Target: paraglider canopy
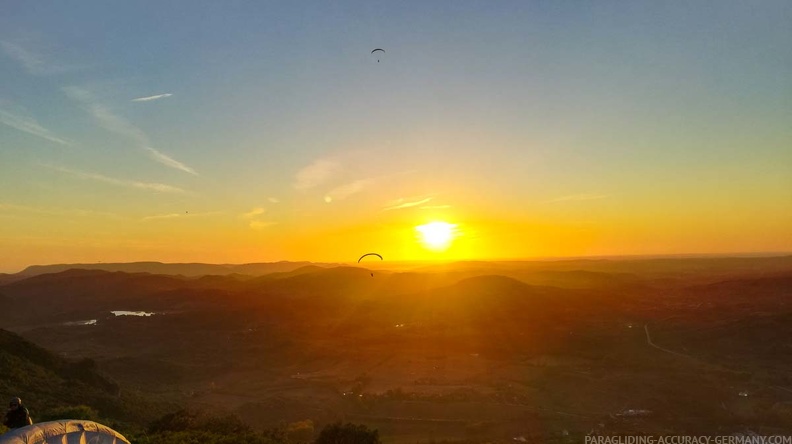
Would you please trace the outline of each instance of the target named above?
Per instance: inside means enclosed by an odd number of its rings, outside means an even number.
[[[105,444],[131,444],[124,436],[108,427],[92,421],[84,420],[58,420],[34,424],[12,430],[0,436],[0,444],[45,444],[78,443]]]
[[[373,54],[376,52],[380,52],[377,54],[378,60],[378,64],[380,60],[379,58],[381,52],[382,55],[383,54],[386,52],[384,50],[380,48],[376,48],[371,51],[371,54]]]
[[[366,253],[359,258],[357,262],[359,263],[362,259],[368,256],[376,256],[380,258],[382,260],[384,260],[382,256],[376,253]]]

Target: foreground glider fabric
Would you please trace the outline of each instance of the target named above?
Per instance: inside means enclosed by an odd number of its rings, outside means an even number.
[[[82,420],[58,420],[39,423],[20,428],[14,429],[0,436],[0,444],[130,444],[128,440],[119,433],[108,427],[92,421]]]

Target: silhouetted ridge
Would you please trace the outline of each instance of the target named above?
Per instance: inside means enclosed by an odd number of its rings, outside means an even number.
[[[60,365],[60,361],[56,356],[44,349],[26,340],[20,336],[12,332],[6,330],[0,329],[0,351],[5,357],[12,356],[19,359],[28,361],[39,366],[52,370],[56,369]],[[9,377],[9,373],[3,372],[4,378]]]
[[[20,278],[17,275],[4,273],[0,273],[0,286],[18,279]]]
[[[449,290],[456,292],[460,295],[469,296],[492,296],[496,297],[517,296],[523,296],[543,294],[548,287],[543,287],[530,285],[513,278],[500,275],[484,275],[463,279],[449,287]]]
[[[330,268],[324,268],[311,272],[301,274],[273,281],[272,288],[286,287],[303,292],[319,292],[327,294],[343,294],[348,291],[364,288],[369,288],[374,284],[371,282],[370,272],[362,268],[345,266]]]
[[[325,268],[318,267],[315,269],[307,269],[303,272],[295,273],[286,273],[289,275],[279,275],[284,278],[276,280],[286,282],[309,282],[325,280],[356,279],[364,276],[369,278],[369,271],[362,268],[346,266],[337,266],[339,267]],[[264,276],[256,280],[264,280],[270,276]]]
[[[29,266],[17,275],[30,276],[52,273],[56,273],[71,269],[98,270],[113,272],[161,274],[168,275],[181,275],[191,277],[195,277],[207,275],[222,275],[237,274],[258,276],[270,273],[291,271],[304,266],[311,265],[311,262],[294,262],[283,261],[268,263],[230,264],[178,263],[145,262],[117,263],[71,264],[37,265]]]
[[[127,413],[119,396],[119,386],[98,372],[94,361],[89,359],[73,360],[63,359],[11,332],[0,328],[0,372],[3,376],[0,380],[0,392],[19,394],[28,406],[35,417],[48,410],[63,406],[85,404],[101,410],[103,414],[123,416]]]
[[[230,275],[205,275],[188,282],[186,286],[190,288],[207,288],[232,289],[241,288],[244,284],[245,281],[252,279],[253,277],[236,274],[232,274]]]
[[[726,294],[752,292],[759,292],[771,294],[776,294],[785,290],[787,294],[792,294],[792,273],[785,273],[772,276],[751,278],[734,279],[693,287],[693,288],[701,290],[719,292],[717,293]]]
[[[307,265],[290,271],[276,272],[271,273],[252,279],[251,282],[264,282],[277,279],[281,279],[288,278],[301,275],[308,274],[320,271],[327,269],[316,265]]]
[[[179,277],[138,273],[109,272],[98,270],[67,270],[63,272],[36,276],[3,286],[3,292],[10,300],[14,309],[0,312],[0,319],[7,325],[16,325],[20,323],[33,322],[38,324],[93,319],[108,315],[111,310],[157,310],[168,302],[158,297],[160,293],[187,287],[191,282]]]
[[[464,279],[452,285],[431,290],[426,293],[409,296],[404,300],[413,300],[416,304],[432,307],[437,313],[446,312],[452,315],[456,313],[471,319],[481,319],[492,317],[495,312],[502,318],[510,318],[514,316],[529,317],[542,316],[550,311],[556,311],[563,308],[575,291],[551,287],[532,286],[512,278],[498,275],[488,275]]]
[[[35,265],[28,267],[18,274],[25,275],[36,275],[62,272],[70,269],[99,270],[110,272],[141,273],[142,272],[158,274],[168,274],[175,275],[179,274],[188,275],[221,274],[228,274],[224,272],[218,273],[210,273],[213,271],[222,270],[226,270],[228,266],[194,263],[176,263],[170,264],[158,262],[134,262],[130,263],[105,263],[83,264],[85,263],[71,264]]]
[[[109,293],[113,289],[102,286],[120,286],[125,290],[139,288],[162,289],[185,286],[186,279],[182,276],[171,276],[141,273],[111,272],[100,270],[71,269],[60,272],[38,275],[3,286],[11,297],[18,293],[30,289],[37,289],[37,293],[54,290],[67,291],[72,287],[99,289]]]

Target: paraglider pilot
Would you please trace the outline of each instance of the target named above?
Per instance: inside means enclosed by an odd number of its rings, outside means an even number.
[[[8,410],[7,410],[3,424],[10,429],[20,428],[32,424],[28,409],[22,405],[21,398],[15,397],[11,399]]]

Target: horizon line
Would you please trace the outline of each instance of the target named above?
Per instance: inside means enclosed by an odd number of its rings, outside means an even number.
[[[478,262],[498,263],[503,262],[551,262],[583,260],[637,260],[660,259],[749,258],[767,258],[792,256],[792,251],[770,251],[766,252],[699,253],[632,254],[610,255],[560,256],[545,256],[514,258],[464,259],[425,259],[403,260],[388,260],[388,264],[404,264],[419,263],[448,264]],[[197,265],[236,266],[285,263],[298,263],[340,265],[356,264],[355,260],[345,261],[279,260],[255,262],[231,263],[191,262],[165,262],[153,260],[146,260],[142,261],[120,262],[82,262],[66,263],[32,264],[28,265],[16,272],[0,272],[8,275],[19,274],[32,267],[75,266],[154,264],[169,265]]]

